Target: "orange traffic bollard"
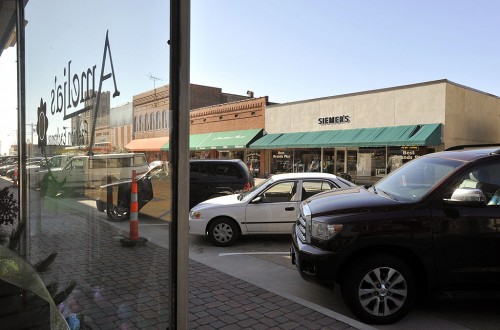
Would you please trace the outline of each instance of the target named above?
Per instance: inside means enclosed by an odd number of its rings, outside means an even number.
[[[131,192],[130,215],[130,235],[129,239],[132,240],[138,240],[138,203],[137,188],[136,171],[134,170],[132,174]]]
[[[130,214],[130,230],[128,239],[124,238],[120,240],[123,246],[134,246],[139,243],[143,243],[147,242],[147,239],[139,237],[138,228],[138,186],[136,176],[136,171],[133,169],[132,174],[131,191]]]

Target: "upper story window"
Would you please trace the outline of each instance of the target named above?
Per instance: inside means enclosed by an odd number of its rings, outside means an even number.
[[[149,125],[149,130],[154,130],[155,127],[154,122],[154,113],[152,113],[148,116],[150,117],[149,120],[150,118]]]
[[[139,118],[139,130],[137,131],[144,131],[144,121],[142,113]]]
[[[168,127],[167,112],[166,110],[163,110],[162,114],[163,118],[162,123],[163,121],[163,128],[167,129],[166,128]]]

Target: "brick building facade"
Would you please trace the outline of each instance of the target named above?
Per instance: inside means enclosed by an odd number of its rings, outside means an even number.
[[[251,130],[263,130],[265,126],[265,110],[268,103],[268,96],[254,98],[252,92],[248,92],[247,96],[223,93],[221,88],[198,85],[191,85],[190,135],[222,132],[233,132],[237,135],[241,132]],[[169,109],[170,105],[169,92],[169,86],[167,85],[133,96],[133,140],[126,147],[131,151],[147,153],[148,161],[157,160],[168,160],[168,151],[161,147],[168,142],[169,128]],[[192,149],[191,158],[239,158],[247,162],[260,162],[261,156],[259,151],[247,153],[247,149],[240,146],[235,148],[219,147],[208,147],[204,150]]]
[[[165,85],[155,89],[142,93],[133,96],[134,120],[133,129],[134,127],[134,139],[141,139],[168,136],[170,99],[169,86]],[[209,106],[244,100],[248,99],[248,96],[223,93],[221,88],[212,87],[192,84],[190,92],[191,109],[196,109]]]

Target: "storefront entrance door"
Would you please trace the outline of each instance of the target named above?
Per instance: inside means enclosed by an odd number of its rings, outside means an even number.
[[[345,149],[341,149],[337,148],[335,150],[335,164],[336,162],[335,171],[335,175],[339,175],[339,173],[341,173],[345,172],[345,167],[346,163],[345,158],[346,153]]]

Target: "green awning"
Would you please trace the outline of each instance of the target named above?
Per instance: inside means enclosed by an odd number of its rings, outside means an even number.
[[[241,130],[221,132],[217,132],[211,133],[208,137],[201,139],[199,143],[195,143],[194,140],[197,139],[196,135],[192,135],[193,139],[190,138],[190,150],[208,150],[213,149],[217,150],[228,149],[242,149],[247,148],[249,144],[262,137],[263,133],[263,129],[251,129],[249,130]]]
[[[364,147],[387,146],[437,146],[441,145],[441,124],[425,124],[421,125],[411,125],[387,127],[353,129],[347,130],[339,130],[308,132],[280,133],[271,134],[264,136],[250,145],[250,148],[259,149],[307,148],[316,147]]]
[[[213,149],[217,150],[228,149],[244,149],[248,147],[248,145],[263,136],[263,129],[252,129],[248,130],[242,130],[196,134],[190,134],[190,150],[208,150]],[[169,150],[169,143],[166,143],[160,150]]]
[[[191,150],[192,150],[197,146],[202,144],[214,133],[206,133],[202,134],[194,134],[190,135],[190,141],[189,145]]]

